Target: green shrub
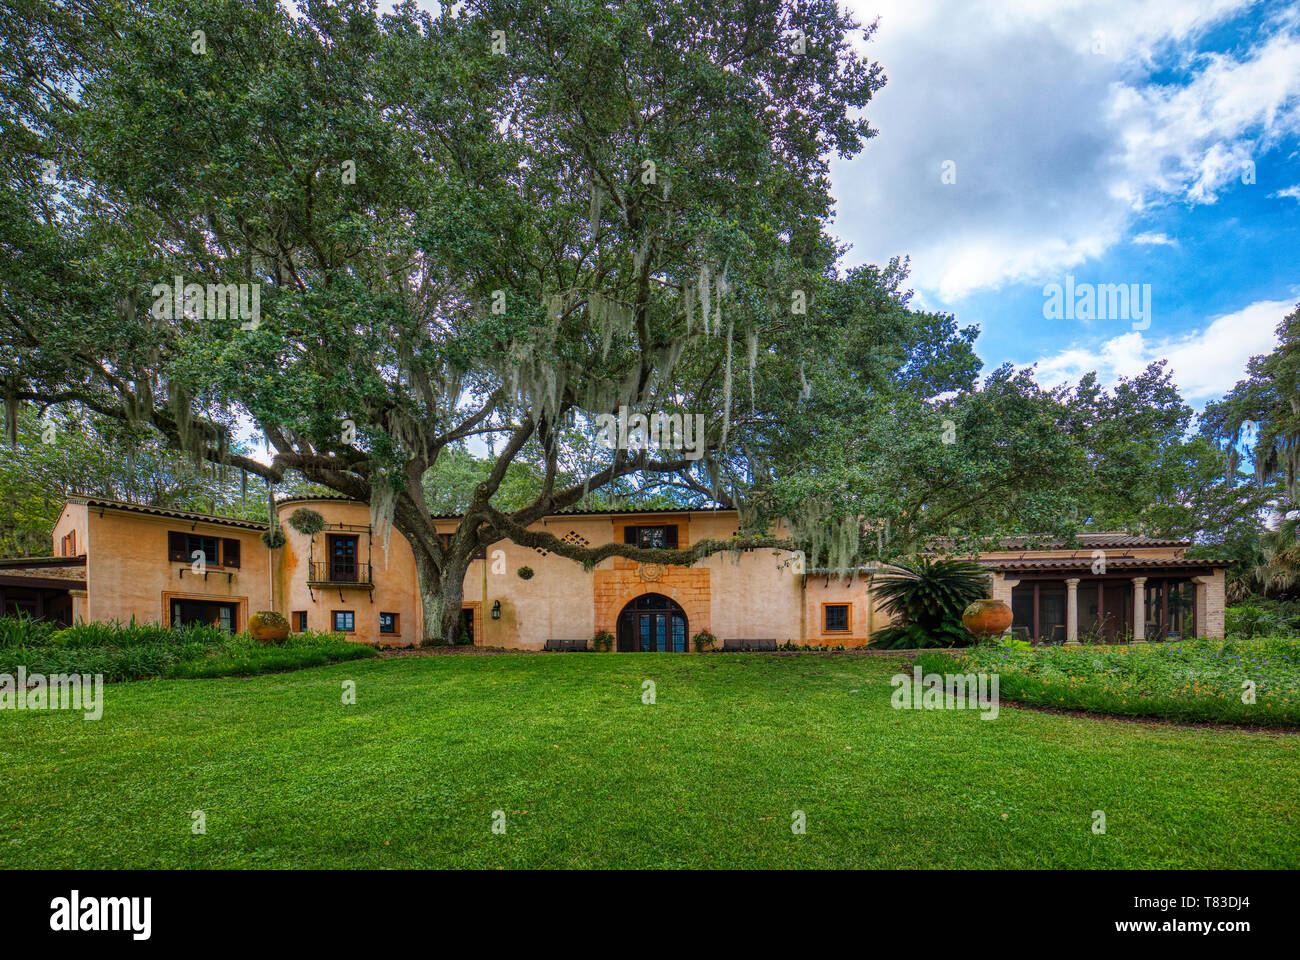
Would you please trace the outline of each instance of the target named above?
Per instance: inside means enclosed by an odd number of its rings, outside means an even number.
[[[921,654],[916,661],[924,672],[982,672],[999,674],[999,697],[1038,706],[1185,721],[1300,727],[1300,639],[1270,637],[1252,639],[1197,639],[1145,645],[1064,648],[1038,647],[1026,652],[988,645],[950,654]],[[1254,703],[1242,703],[1245,680],[1254,683]]]
[[[68,648],[126,648],[151,645],[183,645],[196,644],[209,647],[219,646],[227,641],[230,635],[219,628],[206,624],[199,624],[171,627],[154,624],[138,624],[133,618],[129,623],[111,622],[81,622],[74,626],[61,629],[54,633],[49,641],[50,645]]]
[[[207,677],[256,674],[374,656],[374,648],[350,641],[338,634],[306,632],[292,635],[283,643],[270,648],[255,641],[247,634],[232,635],[211,625],[199,624],[172,628],[154,624],[82,623],[56,631],[53,625],[25,618],[2,618],[0,628],[0,673],[14,674],[21,665],[30,673],[98,673],[111,682],[159,677]]]
[[[17,615],[0,617],[0,648],[40,645],[47,643],[55,631],[55,623],[36,619],[20,611]]]
[[[878,575],[873,585],[875,595],[883,601],[881,608],[895,619],[895,625],[873,636],[873,645],[888,649],[964,646],[973,643],[975,639],[961,622],[962,613],[972,601],[985,596],[987,574],[977,563],[961,560],[938,560],[922,557],[910,563],[894,564],[896,572]]]
[[[247,676],[375,657],[378,652],[369,645],[350,641],[340,634],[305,631],[286,638],[284,643],[271,646],[261,644],[242,634],[232,638],[224,648],[199,658],[174,663],[166,672],[168,678],[197,679],[230,676]]]
[[[1225,609],[1225,631],[1227,635],[1247,639],[1278,632],[1284,626],[1281,620],[1274,612],[1255,602],[1248,602]]]
[[[888,627],[874,633],[871,638],[871,646],[880,649],[917,649],[963,647],[973,645],[976,640],[960,620],[948,620],[932,628],[916,623]]]
[[[599,652],[608,652],[612,647],[615,639],[613,634],[607,631],[599,631],[593,637],[591,643],[591,650]]]

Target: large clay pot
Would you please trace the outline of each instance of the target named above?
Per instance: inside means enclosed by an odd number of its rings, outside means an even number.
[[[279,643],[285,640],[289,632],[290,626],[288,621],[282,616],[277,613],[266,611],[259,611],[249,617],[248,626],[251,636],[256,640],[262,643]]]
[[[971,603],[963,612],[962,619],[968,630],[980,640],[984,641],[1002,634],[1013,622],[1013,614],[1009,606],[1005,601],[994,599],[980,599]]]

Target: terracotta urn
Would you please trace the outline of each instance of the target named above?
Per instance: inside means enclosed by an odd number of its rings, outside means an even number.
[[[1013,614],[1009,606],[1005,601],[994,599],[981,599],[973,601],[963,612],[962,619],[967,629],[981,641],[986,641],[1003,633],[1013,623]]]
[[[281,615],[272,611],[259,611],[249,617],[248,628],[252,637],[259,642],[268,644],[284,642],[288,634],[290,626],[288,621]]]

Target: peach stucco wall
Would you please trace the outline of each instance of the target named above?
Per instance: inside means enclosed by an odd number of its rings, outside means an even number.
[[[76,532],[75,555],[83,555],[87,553],[88,522],[86,505],[79,503],[66,503],[54,528],[52,538],[53,542],[52,555],[60,557],[63,538],[70,532]]]
[[[295,612],[306,611],[308,630],[332,631],[334,611],[352,611],[356,630],[349,637],[367,642],[406,646],[418,643],[424,632],[413,554],[404,536],[392,530],[386,552],[382,537],[372,537],[364,531],[371,521],[367,504],[326,500],[306,502],[292,501],[279,505],[278,514],[287,543],[274,553],[276,608],[291,620],[291,625],[296,631]],[[309,586],[308,581],[309,562],[328,560],[327,535],[344,532],[358,535],[358,561],[372,563],[374,592],[359,586]],[[328,524],[344,524],[356,529],[329,529],[310,538],[289,525],[289,516],[302,506],[319,512]],[[399,634],[379,634],[379,612],[397,613]]]
[[[95,621],[169,622],[171,597],[216,600],[240,604],[237,627],[244,630],[249,613],[272,608],[270,588],[270,558],[256,531],[207,522],[164,518],[70,503],[54,530],[55,546],[71,525],[84,524],[87,559],[85,619]],[[168,561],[168,531],[177,531],[240,540],[240,567],[235,570],[209,564],[206,577],[194,574],[190,564]]]

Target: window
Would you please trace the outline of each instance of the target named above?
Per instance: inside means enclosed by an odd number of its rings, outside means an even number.
[[[624,528],[624,542],[644,549],[678,549],[678,525],[636,526],[630,525]]]
[[[824,632],[848,632],[850,628],[850,604],[823,604],[824,616]]]
[[[238,624],[238,604],[226,603],[183,598],[171,600],[171,626],[198,624],[215,626],[232,633],[236,631]]]
[[[62,556],[67,557],[76,556],[76,533],[75,530],[69,533],[62,538]]]
[[[354,632],[355,627],[354,622],[354,611],[333,611],[333,629],[337,632]]]
[[[295,629],[296,632],[305,632],[307,629],[307,611],[294,611],[292,615]]]
[[[381,634],[398,634],[399,614],[390,612],[381,612],[379,615],[379,630]]]
[[[240,542],[233,538],[221,538],[185,532],[171,531],[168,535],[168,555],[170,561],[189,563],[196,559],[194,553],[201,552],[204,563],[208,565],[235,568],[240,567]]]
[[[220,561],[218,538],[192,534],[188,534],[186,542],[186,559],[191,560],[200,559],[194,555],[201,550],[201,557],[204,563],[214,565],[219,565]]]

